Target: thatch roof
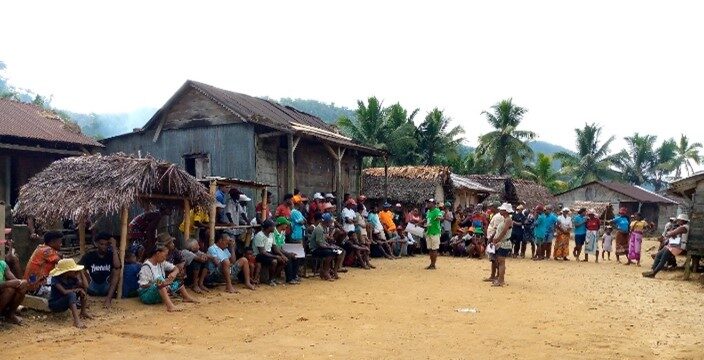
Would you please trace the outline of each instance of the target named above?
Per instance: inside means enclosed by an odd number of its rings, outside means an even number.
[[[510,177],[490,175],[469,175],[464,177],[479,183],[496,191],[495,195],[490,196],[487,200],[494,201],[508,202],[514,204],[521,202],[525,202],[527,207],[533,207],[539,204],[551,204],[555,202],[555,198],[546,187],[529,180],[519,179],[514,179]]]
[[[213,200],[206,188],[197,182],[195,178],[173,164],[160,161],[150,157],[140,159],[119,154],[104,156],[96,155],[65,158],[54,162],[47,168],[30,179],[20,190],[18,217],[32,217],[45,221],[53,221],[68,219],[76,221],[90,219],[98,215],[118,213],[123,206],[128,206],[150,195],[166,195],[188,199],[194,207],[208,208]]]
[[[426,199],[435,197],[435,192],[438,185],[442,186],[445,188],[450,188],[450,171],[448,167],[434,166],[405,166],[401,167],[388,167],[388,199],[392,201],[397,201],[416,204],[421,203]],[[384,183],[385,171],[383,167],[378,168],[370,168],[363,170],[362,185],[362,192],[368,197],[374,199],[380,199],[384,197]]]
[[[491,194],[496,192],[496,190],[485,186],[475,181],[469,179],[462,176],[451,173],[451,177],[452,185],[455,189],[462,189],[472,191],[479,193]]]

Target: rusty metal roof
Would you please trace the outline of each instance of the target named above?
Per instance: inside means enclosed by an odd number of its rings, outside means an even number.
[[[384,153],[381,150],[360,144],[351,139],[346,137],[339,133],[336,127],[327,123],[315,116],[298,110],[292,107],[282,105],[274,101],[222,89],[203,83],[191,80],[187,80],[181,88],[145,125],[142,130],[148,129],[157,124],[164,112],[168,108],[186,91],[192,88],[198,91],[230,112],[236,115],[243,121],[265,126],[277,130],[340,145],[366,153],[379,156]]]
[[[646,203],[676,204],[676,202],[668,198],[638,186],[625,183],[600,181],[593,181],[580,186],[557,195],[558,196],[592,184],[598,184],[613,191],[629,197],[639,202]]]
[[[29,104],[7,99],[0,99],[0,137],[6,137],[20,139],[27,139],[95,147],[103,147],[103,145],[91,138],[82,134],[77,129],[73,129],[54,113],[33,104]]]

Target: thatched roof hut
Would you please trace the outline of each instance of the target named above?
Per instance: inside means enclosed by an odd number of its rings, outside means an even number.
[[[121,209],[128,207],[136,202],[144,202],[151,197],[167,203],[171,200],[180,200],[175,206],[181,206],[184,200],[188,200],[192,206],[207,209],[213,200],[206,188],[197,182],[195,178],[173,164],[162,162],[150,157],[144,158],[136,158],[117,153],[109,156],[96,155],[64,158],[54,162],[45,169],[33,177],[21,188],[19,198],[20,205],[18,216],[35,218],[46,221],[59,221],[63,219],[70,219],[78,222],[90,219],[98,215],[119,213]]]
[[[402,167],[388,167],[388,200],[414,204],[421,204],[425,199],[434,198],[439,201],[454,200],[460,200],[466,202],[477,202],[495,191],[474,181],[452,173],[448,167],[438,166],[404,166]],[[372,168],[363,170],[362,192],[371,199],[384,199],[384,184],[385,172],[384,167]]]
[[[485,175],[468,175],[467,178],[494,190],[497,192],[486,200],[495,201],[508,202],[514,204],[521,202],[525,202],[527,207],[533,207],[539,204],[554,204],[555,198],[546,187],[529,180],[521,179],[515,179],[507,176]]]

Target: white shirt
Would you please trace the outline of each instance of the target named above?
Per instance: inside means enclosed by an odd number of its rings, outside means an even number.
[[[342,211],[343,225],[343,230],[346,232],[355,231],[355,227],[354,223],[351,224],[346,222],[348,219],[354,222],[356,215],[354,210],[348,208],[344,208]]]
[[[167,274],[174,270],[175,266],[171,263],[167,261],[154,265],[150,260],[146,260],[143,264],[138,276],[138,283],[141,287],[145,287],[155,282],[157,278],[163,280],[166,278]]]
[[[567,231],[571,230],[573,226],[571,217],[569,216],[566,217],[562,215],[558,216],[558,224],[562,230],[566,232]]]

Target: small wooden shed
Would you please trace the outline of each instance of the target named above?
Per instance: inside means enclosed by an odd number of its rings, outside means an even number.
[[[693,255],[698,256],[704,256],[704,171],[700,171],[689,177],[671,183],[668,192],[674,195],[679,196],[691,201],[684,210],[688,215],[690,219],[690,231],[687,246],[687,259],[685,267],[685,279],[689,277],[690,271],[689,265]]]

